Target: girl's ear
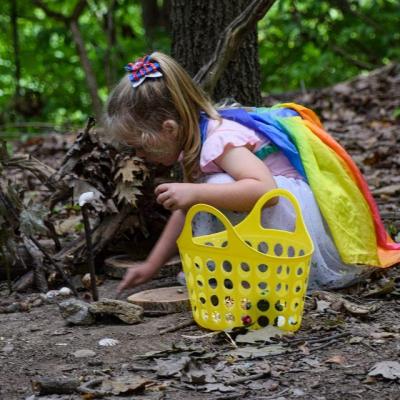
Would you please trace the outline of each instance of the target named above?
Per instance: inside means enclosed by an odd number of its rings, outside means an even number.
[[[171,135],[174,137],[172,138],[177,138],[178,136],[179,127],[176,121],[171,119],[170,119],[163,121],[162,128],[163,132],[168,133],[166,134]]]

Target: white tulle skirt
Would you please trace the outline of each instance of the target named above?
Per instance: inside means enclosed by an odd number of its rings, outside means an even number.
[[[274,176],[275,180],[278,187],[288,190],[296,197],[300,204],[305,222],[315,247],[312,259],[308,289],[327,289],[342,288],[361,281],[373,271],[373,267],[356,265],[349,265],[342,262],[329,231],[328,227],[321,214],[313,194],[308,184],[302,180],[280,176]],[[277,205],[264,209],[262,223],[264,227],[292,231],[295,225],[295,215],[293,207],[286,199],[282,198]],[[197,236],[217,232],[223,229],[222,224],[213,216],[206,213],[199,213],[193,221],[193,234]],[[202,182],[211,183],[228,183],[234,181],[229,175],[222,173],[205,176]],[[240,213],[222,210],[234,226],[245,217],[247,213]]]

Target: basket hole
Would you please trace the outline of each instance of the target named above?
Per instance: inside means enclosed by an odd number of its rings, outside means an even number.
[[[224,300],[225,305],[229,308],[232,308],[233,307],[235,302],[233,298],[230,296],[226,296]]]
[[[289,246],[288,248],[287,255],[288,253],[288,257],[294,257],[295,255],[295,250],[293,246]]]
[[[244,298],[241,301],[241,308],[244,310],[250,310],[252,306],[250,301],[248,299]]]
[[[261,327],[265,327],[269,325],[269,319],[265,316],[260,316],[257,321],[258,323]]]
[[[206,299],[203,297],[201,297],[199,298],[201,303],[204,304],[206,303]]]
[[[299,284],[297,287],[296,285],[295,292],[298,293],[301,291],[301,287]]]
[[[266,272],[268,270],[268,266],[265,264],[259,264],[258,267],[259,271],[262,272]]]
[[[212,272],[215,271],[216,267],[216,265],[214,261],[210,260],[208,261],[207,261],[206,265],[208,270]]]
[[[226,315],[225,313],[225,318],[227,322],[234,322],[235,320],[234,315],[231,313],[227,313]]]
[[[245,272],[249,272],[250,270],[250,268],[249,264],[245,263],[246,262],[241,262],[240,266],[243,271]]]
[[[249,282],[247,281],[243,281],[245,280],[241,281],[241,284],[244,289],[250,289],[250,285],[251,286]]]
[[[197,280],[197,282],[198,286],[202,287],[203,286],[203,282],[201,280]]]
[[[299,303],[297,302],[295,302],[293,306],[294,309],[297,309],[299,307]]]
[[[232,270],[232,265],[229,261],[225,260],[225,262],[224,260],[222,266],[225,272],[231,272]]]
[[[258,287],[262,290],[266,290],[268,286],[266,282],[260,282],[258,285]]]
[[[227,247],[228,243],[228,241],[224,241],[221,243],[221,247]]]
[[[286,270],[287,275],[291,274],[290,273],[290,267],[288,266],[287,265]]]
[[[267,254],[268,252],[268,244],[265,242],[263,241],[259,243],[257,249],[258,247],[258,251],[260,251],[262,253]]]
[[[213,306],[218,306],[219,302],[218,296],[214,295],[213,294],[210,298],[210,300]]]
[[[194,264],[197,269],[200,269],[200,264],[197,262],[194,263]]]
[[[231,280],[229,279],[225,279],[224,282],[224,287],[227,289],[231,289],[233,288],[233,284]]]
[[[209,286],[213,289],[215,289],[217,286],[217,280],[214,278],[212,278],[208,280]]]
[[[279,292],[282,288],[282,284],[280,283],[279,282],[276,286],[276,291]]]
[[[277,274],[281,274],[283,270],[283,268],[280,264],[280,266],[278,266],[277,270]]]
[[[215,245],[211,242],[205,242],[204,245],[207,246],[213,247]]]
[[[304,256],[305,253],[304,249],[300,249],[299,254],[299,256]]]
[[[284,310],[284,305],[279,299],[275,304],[275,308],[276,310],[281,312],[282,311]]]
[[[268,301],[263,299],[264,300],[259,300],[257,304],[257,308],[261,311],[264,312],[268,310],[270,306],[269,302]]]
[[[304,271],[302,267],[299,267],[297,270],[297,274],[298,276],[302,275]]]
[[[287,284],[285,284],[285,291],[288,292],[289,290],[289,285]]]
[[[279,243],[274,246],[274,254],[277,256],[281,256],[283,253],[283,246]]]
[[[250,241],[246,240],[245,239],[245,243],[251,247],[252,247],[252,243]]]

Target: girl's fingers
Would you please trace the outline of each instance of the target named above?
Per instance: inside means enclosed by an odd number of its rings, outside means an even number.
[[[166,183],[162,184],[161,184],[156,187],[154,192],[155,192],[156,195],[160,195],[159,194],[164,192],[168,190],[168,184],[164,184]]]
[[[157,197],[156,201],[160,204],[164,205],[164,201],[165,202],[169,199],[169,195],[168,192],[164,192],[164,193],[159,194]]]

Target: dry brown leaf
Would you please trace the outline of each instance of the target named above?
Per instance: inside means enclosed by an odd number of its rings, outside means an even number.
[[[325,359],[325,363],[329,363],[343,365],[346,361],[345,357],[341,355],[336,355],[331,357],[326,360]]]

